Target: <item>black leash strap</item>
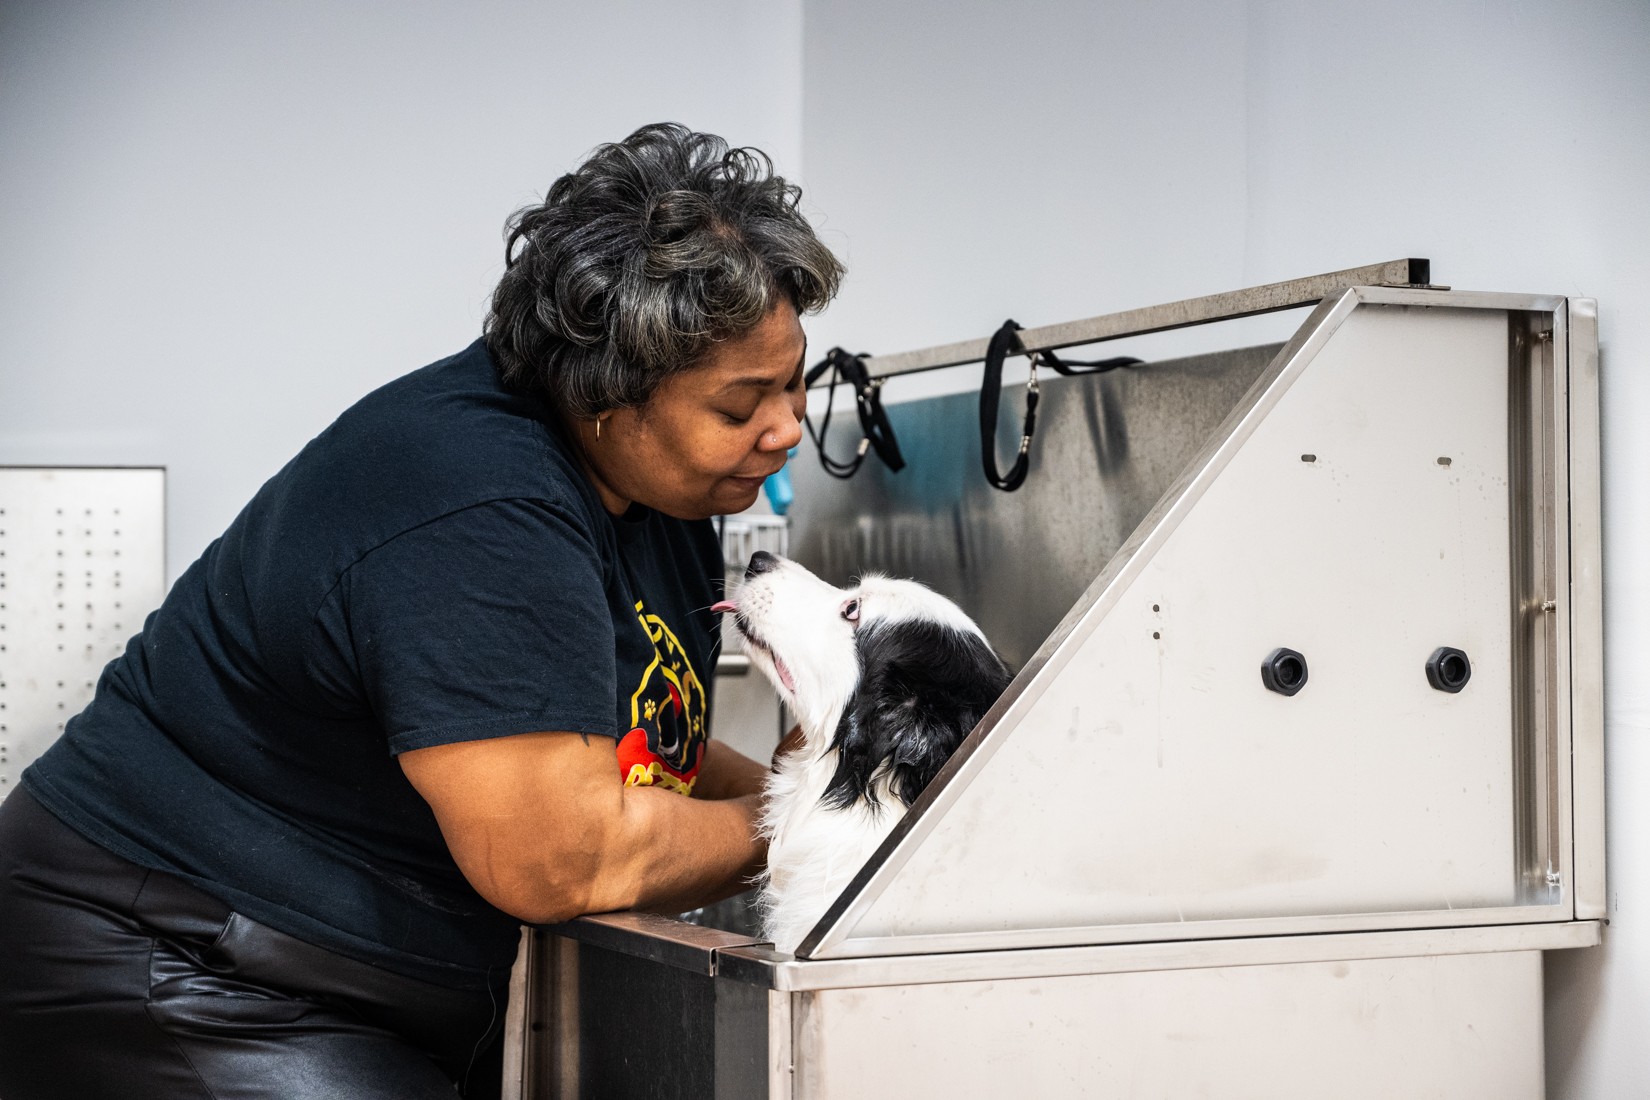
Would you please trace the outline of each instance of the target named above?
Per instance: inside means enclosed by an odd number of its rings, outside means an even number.
[[[1017,453],[1013,465],[1006,474],[999,473],[996,458],[996,439],[998,412],[1001,400],[1003,362],[1011,352],[1023,352],[1017,334],[1022,328],[1010,318],[992,335],[988,346],[980,392],[979,418],[982,464],[987,481],[998,490],[1013,492],[1024,483],[1029,467],[1029,450],[1035,434],[1036,411],[1040,396],[1037,374],[1039,362],[1045,362],[1062,376],[1096,374],[1141,363],[1139,359],[1124,357],[1090,361],[1062,360],[1050,351],[1029,352],[1030,374],[1027,386],[1026,407]]]
[[[1033,353],[1033,358],[1041,360],[1049,365],[1059,374],[1066,377],[1103,373],[1120,368],[1141,365],[1144,361],[1137,358],[1124,356],[1098,360],[1065,360],[1058,357],[1051,351],[1046,350]]]
[[[809,369],[804,378],[804,389],[812,386],[828,368],[832,372],[825,411],[817,432],[809,418],[805,421],[825,471],[833,477],[849,479],[857,472],[868,450],[873,450],[891,471],[898,472],[905,464],[892,428],[880,399],[881,379],[871,379],[863,361],[867,356],[863,353],[854,355],[837,346],[831,349],[823,360]],[[829,430],[837,384],[844,381],[851,385],[855,393],[856,409],[863,437],[852,460],[844,462],[832,458],[826,453],[825,440]]]
[[[996,458],[996,434],[1003,365],[1010,350],[1019,346],[1017,334],[1021,327],[1010,318],[995,332],[989,341],[980,393],[979,416],[981,451],[984,473],[989,483],[998,490],[1013,492],[1023,484],[1029,465],[1029,447],[1035,431],[1035,413],[1040,397],[1036,373],[1036,357],[1032,356],[1026,401],[1026,408],[1018,451],[1013,465],[1006,476],[999,473]]]

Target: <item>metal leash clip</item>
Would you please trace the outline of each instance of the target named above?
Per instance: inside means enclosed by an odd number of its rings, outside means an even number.
[[[1029,376],[1027,385],[1028,405],[1033,408],[1040,397],[1040,392],[1037,372],[1042,353],[1038,351],[1028,352],[1029,366]],[[1022,435],[1018,451],[1020,456],[1028,453],[1033,437],[1030,421]]]

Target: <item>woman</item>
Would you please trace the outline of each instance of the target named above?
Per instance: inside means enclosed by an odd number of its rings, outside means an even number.
[[[746,509],[800,437],[805,343],[797,317],[828,302],[843,270],[796,210],[798,190],[773,174],[765,156],[674,125],[654,125],[602,149],[515,217],[483,341],[364,397],[280,471],[180,580],[125,653],[106,669],[93,700],[0,809],[0,1097],[39,1098],[411,1097],[496,1094],[497,1033],[519,924],[632,907],[679,911],[740,890],[765,856],[752,827],[764,767],[706,738],[722,557],[707,517]]]

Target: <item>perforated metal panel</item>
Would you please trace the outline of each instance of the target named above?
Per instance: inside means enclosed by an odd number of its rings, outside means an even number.
[[[164,595],[164,469],[0,468],[0,800],[16,787],[21,772],[53,742],[69,719],[87,704],[103,667],[120,653]]]

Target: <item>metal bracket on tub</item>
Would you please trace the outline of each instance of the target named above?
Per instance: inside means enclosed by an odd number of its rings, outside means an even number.
[[[1356,285],[1444,290],[1449,287],[1432,284],[1429,258],[1409,258],[1051,325],[1024,329],[1018,333],[1021,352],[1049,351],[1312,305]],[[884,356],[865,358],[863,363],[873,380],[984,361],[990,339],[977,339]]]
[[[730,654],[724,653],[718,657],[715,667],[715,675],[729,677],[742,677],[748,675],[751,667],[749,657],[741,654]]]

